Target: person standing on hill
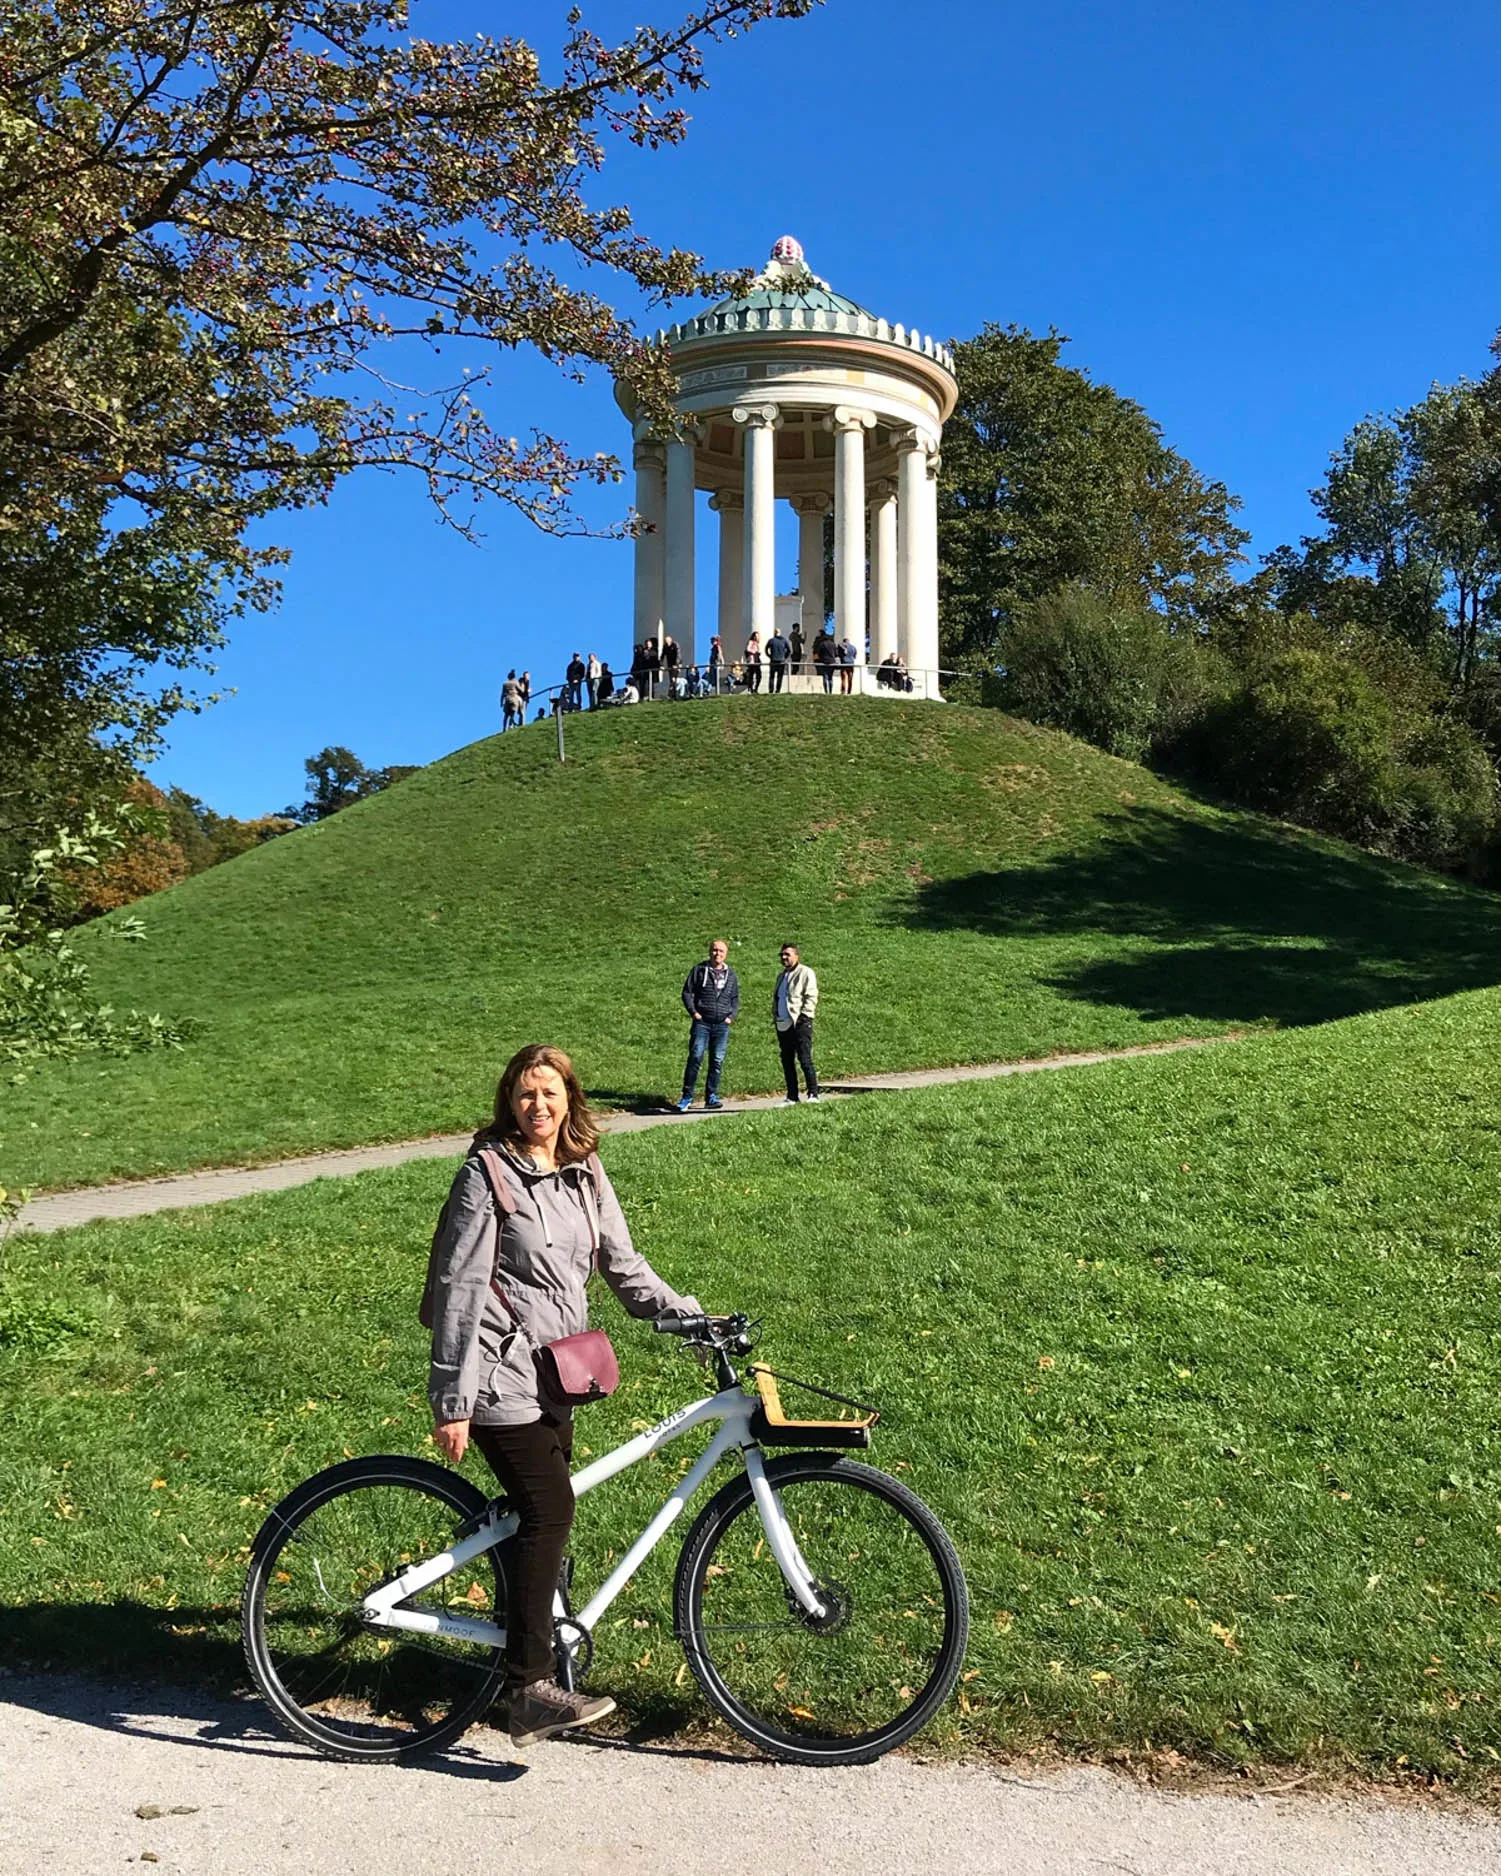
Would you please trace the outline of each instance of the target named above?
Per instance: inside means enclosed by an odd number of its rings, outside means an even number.
[[[758,633],[752,632],[747,641],[744,657],[745,679],[747,689],[754,694],[760,693],[763,670],[761,641]]]
[[[794,676],[802,674],[804,662],[805,640],[800,621],[792,626],[788,639],[790,651],[791,671]]]
[[[859,656],[856,646],[850,638],[846,637],[839,646],[839,657],[841,688],[841,695],[851,695],[854,672]]]
[[[825,694],[832,694],[837,652],[836,642],[831,632],[824,626],[815,637],[812,646],[812,656],[816,671],[822,681]]]
[[[773,992],[773,1016],[786,1085],[786,1105],[799,1103],[797,1068],[801,1068],[809,1102],[820,1102],[821,1095],[812,1053],[814,1019],[819,993],[815,972],[801,963],[798,946],[784,943],[780,955],[782,969]]]
[[[599,688],[603,668],[601,662],[592,651],[587,654],[585,680],[590,710],[597,709],[599,702]]]
[[[586,667],[579,653],[575,650],[566,668],[565,675],[570,708],[576,711],[582,708],[582,688],[586,675]]]
[[[737,974],[728,964],[728,944],[718,938],[711,943],[707,960],[694,966],[683,985],[682,1002],[692,1021],[689,1049],[678,1112],[686,1112],[691,1105],[700,1067],[707,1051],[708,1065],[705,1088],[705,1107],[712,1110],[722,1107],[719,1089],[728,1040],[728,1030],[738,1015],[740,998]]]
[[[520,685],[513,668],[508,673],[501,692],[503,712],[502,733],[514,727],[521,727],[524,723],[524,702]]]
[[[791,649],[788,641],[777,628],[766,644],[766,660],[769,670],[768,692],[775,695],[782,690]]]
[[[519,682],[521,693],[523,714],[530,704],[532,695],[532,685],[529,671],[523,671]]]

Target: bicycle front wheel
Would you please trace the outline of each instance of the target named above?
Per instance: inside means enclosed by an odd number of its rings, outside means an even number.
[[[968,1630],[968,1594],[958,1558],[938,1519],[907,1487],[878,1470],[838,1456],[814,1453],[772,1460],[766,1470],[787,1522],[825,1602],[821,1616],[809,1616],[791,1594],[765,1536],[748,1477],[733,1480],[705,1507],[684,1545],[675,1586],[675,1620],[690,1668],[712,1705],[741,1733],[772,1755],[799,1763],[829,1765],[868,1763],[910,1737],[931,1719],[948,1696],[961,1667]]]
[[[410,1565],[448,1549],[465,1523],[483,1513],[489,1501],[463,1477],[424,1460],[373,1456],[336,1465],[306,1481],[270,1513],[255,1540],[242,1603],[243,1644],[250,1673],[284,1729],[327,1755],[350,1760],[395,1760],[435,1749],[456,1739],[491,1704],[503,1675],[502,1649],[456,1637],[368,1626],[361,1609],[366,1595]],[[505,1622],[506,1587],[500,1559],[492,1549],[444,1577],[401,1606],[437,1614],[453,1610]]]

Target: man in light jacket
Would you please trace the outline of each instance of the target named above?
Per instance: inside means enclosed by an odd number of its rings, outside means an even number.
[[[818,997],[818,982],[812,969],[801,963],[798,947],[785,943],[780,953],[782,969],[773,994],[773,1014],[787,1091],[785,1104],[798,1104],[797,1065],[801,1066],[808,1101],[817,1103],[821,1098],[812,1052],[813,1027]]]
[[[690,1042],[678,1112],[686,1112],[691,1105],[701,1063],[707,1051],[708,1063],[705,1091],[705,1108],[718,1110],[723,1104],[718,1091],[728,1042],[728,1031],[739,1012],[739,988],[737,974],[728,964],[728,944],[720,938],[711,943],[708,959],[694,966],[683,985],[682,1002],[692,1021]]]

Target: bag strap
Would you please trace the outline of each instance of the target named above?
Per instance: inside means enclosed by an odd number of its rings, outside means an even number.
[[[588,1177],[582,1187],[583,1205],[591,1239],[591,1274],[598,1269],[601,1234],[598,1207],[598,1183],[604,1174],[597,1153],[591,1152],[583,1164]],[[482,1148],[476,1153],[494,1197],[502,1228],[504,1219],[518,1211],[517,1202],[499,1154],[492,1149]],[[492,1269],[489,1286],[515,1323],[518,1332],[535,1347],[535,1343],[518,1310]],[[499,1232],[497,1238],[497,1257],[499,1248]]]

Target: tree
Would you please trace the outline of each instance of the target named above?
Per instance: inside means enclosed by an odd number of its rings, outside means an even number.
[[[318,821],[389,786],[415,772],[415,765],[396,765],[369,770],[352,751],[342,746],[328,746],[306,761],[304,766],[308,779],[307,799],[284,810],[285,818],[306,823]]]
[[[1248,535],[1230,519],[1240,503],[1163,443],[1159,428],[1137,405],[1058,362],[1064,338],[990,324],[975,338],[955,344],[960,403],[946,427],[939,493],[941,605],[945,662],[989,662],[1014,608],[1075,582],[1108,600],[1153,607],[1177,627],[1193,621],[1229,583]]]
[[[1462,380],[1453,386],[1435,385],[1423,401],[1395,414],[1363,418],[1332,456],[1323,486],[1310,493],[1325,527],[1322,535],[1305,537],[1299,549],[1280,547],[1266,562],[1272,590],[1285,612],[1307,611],[1334,630],[1354,624],[1393,638],[1436,660],[1459,690],[1469,688],[1495,628],[1501,595],[1501,508],[1491,492],[1501,485],[1501,389]]]
[[[711,0],[669,27],[643,26],[609,44],[573,13],[547,57],[519,38],[434,41],[410,35],[404,0],[14,0],[0,8],[0,581],[7,683],[0,693],[0,742],[21,777],[0,775],[0,807],[14,828],[37,827],[55,807],[81,814],[95,767],[102,790],[153,753],[165,720],[189,701],[175,674],[205,663],[238,608],[271,604],[279,552],[253,524],[278,510],[325,499],[339,477],[361,466],[413,469],[447,521],[472,533],[477,503],[498,498],[552,530],[575,526],[569,502],[578,485],[617,479],[617,461],[484,412],[480,399],[497,356],[530,345],[574,377],[600,365],[630,385],[648,413],[668,413],[671,362],[585,280],[598,275],[647,301],[738,284],[640,236],[627,209],[588,199],[611,135],[652,150],[680,143],[688,120],[678,101],[704,85],[703,48],[767,19],[800,17],[814,0]],[[159,658],[175,669],[164,687],[149,676]],[[102,557],[121,567],[121,588],[99,571]]]

